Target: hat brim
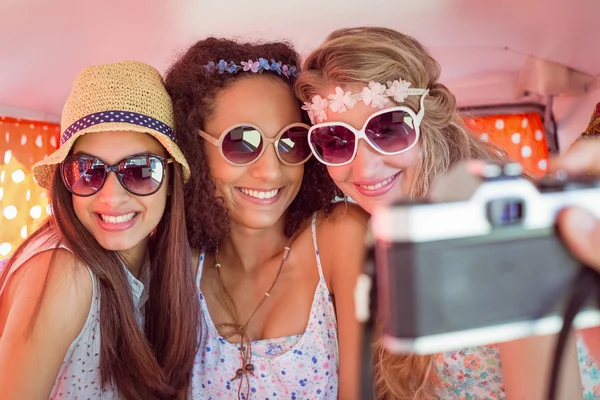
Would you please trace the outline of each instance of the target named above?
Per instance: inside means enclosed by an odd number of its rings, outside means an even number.
[[[33,178],[38,185],[43,188],[49,190],[51,186],[52,178],[56,166],[64,160],[70,152],[73,145],[77,139],[87,133],[111,131],[131,131],[149,134],[159,141],[175,161],[179,163],[182,167],[184,183],[188,181],[190,177],[190,168],[181,150],[177,144],[164,134],[153,129],[133,124],[118,122],[108,122],[88,127],[77,132],[72,136],[54,152],[44,159],[33,165]]]

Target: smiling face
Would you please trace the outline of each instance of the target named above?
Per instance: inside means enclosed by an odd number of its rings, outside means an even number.
[[[395,155],[384,155],[378,152],[363,140],[359,140],[358,149],[355,159],[349,164],[342,166],[327,166],[328,171],[331,177],[339,188],[368,212],[372,213],[377,206],[409,196],[411,186],[418,170],[420,154],[420,143],[416,143],[413,147],[402,153]],[[326,122],[344,122],[357,129],[362,129],[368,119],[380,109],[365,105],[361,100],[353,108],[341,113],[333,112],[328,108]],[[350,85],[344,90],[349,90],[355,93],[360,93],[364,85]],[[326,87],[322,91],[321,96],[325,96],[330,93],[335,93],[335,85]],[[397,105],[390,102],[383,109],[391,108]]]
[[[141,248],[145,249],[149,237],[162,218],[166,205],[168,189],[168,172],[159,190],[154,194],[147,196],[137,196],[130,193],[121,185],[115,173],[110,172],[101,190],[89,197],[72,196],[74,210],[78,218],[84,226],[94,237],[102,247],[108,250],[124,252],[136,252]],[[116,164],[128,156],[147,153],[168,157],[167,153],[157,140],[147,134],[129,131],[109,131],[105,132],[88,133],[80,137],[73,146],[73,155],[87,154],[95,157],[110,165]]]
[[[287,209],[299,192],[304,172],[304,165],[293,166],[282,164],[277,157],[274,146],[270,145],[256,162],[245,166],[235,166],[226,161],[220,153],[217,147],[203,139],[213,180],[217,189],[217,196],[222,197],[232,223],[252,229],[262,229],[272,226],[282,219]],[[278,79],[266,76],[250,76],[239,80],[224,89],[216,96],[213,115],[206,123],[203,130],[213,137],[218,138],[224,130],[236,124],[245,123],[256,126],[269,138],[275,137],[282,128],[290,124],[302,122],[299,106],[289,87]]]

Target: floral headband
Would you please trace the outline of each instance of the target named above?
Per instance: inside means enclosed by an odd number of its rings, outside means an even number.
[[[204,67],[207,72],[212,72],[216,70],[221,74],[225,72],[232,73],[236,73],[241,70],[244,72],[261,73],[265,71],[271,71],[289,78],[294,78],[297,74],[297,68],[294,66],[289,66],[281,62],[277,62],[271,58],[270,62],[263,58],[259,58],[258,61],[249,60],[247,61],[242,61],[239,65],[232,61],[228,62],[222,59],[216,64],[212,61],[205,65]]]
[[[327,108],[334,112],[340,113],[353,108],[358,100],[362,100],[365,105],[371,105],[372,107],[382,109],[386,104],[390,102],[390,98],[397,102],[403,102],[408,95],[422,95],[428,92],[428,89],[409,89],[411,83],[400,79],[390,82],[385,85],[377,82],[369,82],[368,86],[363,88],[361,94],[352,94],[350,91],[346,92],[340,87],[336,87],[335,94],[328,95],[328,100],[323,98],[318,95],[313,96],[311,103],[305,101],[302,109],[306,110],[313,124],[322,122],[327,119]]]

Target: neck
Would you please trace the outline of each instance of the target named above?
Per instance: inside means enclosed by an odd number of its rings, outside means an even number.
[[[141,242],[137,245],[131,249],[118,252],[124,258],[126,266],[130,272],[134,277],[139,278],[140,272],[143,266],[145,259],[148,243],[149,238],[146,238]]]
[[[283,251],[289,240],[284,234],[285,218],[281,218],[276,224],[271,227],[264,229],[251,229],[232,223],[230,236],[219,245],[219,260],[227,264],[227,268],[241,269],[247,272],[250,272],[260,268],[267,261]]]

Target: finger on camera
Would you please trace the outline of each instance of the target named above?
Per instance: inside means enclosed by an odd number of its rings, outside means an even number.
[[[600,271],[600,222],[591,214],[580,208],[572,207],[561,212],[558,217],[558,227],[565,243],[573,255],[575,257],[585,264],[599,271]]]
[[[550,161],[550,171],[555,171],[561,169],[573,173],[583,173],[595,175],[600,175],[600,137],[596,138],[582,139],[575,142],[566,153],[555,158]]]

